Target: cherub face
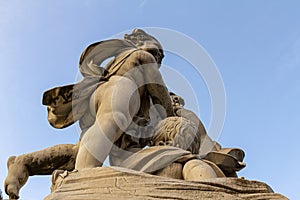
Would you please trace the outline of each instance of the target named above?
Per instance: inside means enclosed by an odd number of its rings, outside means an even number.
[[[179,96],[174,93],[170,93],[171,101],[172,99],[172,104],[174,108],[183,107],[185,104],[184,99],[180,96]]]

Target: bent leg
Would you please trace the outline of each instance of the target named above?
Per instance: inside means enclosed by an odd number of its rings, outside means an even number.
[[[136,84],[128,78],[115,76],[110,78],[109,82],[99,87],[94,95],[95,102],[98,106],[96,116],[96,120],[93,126],[86,131],[82,138],[80,147],[76,161],[75,168],[78,169],[100,167],[110,152],[113,144],[129,126],[132,121],[133,116],[138,112],[139,106],[139,96]]]

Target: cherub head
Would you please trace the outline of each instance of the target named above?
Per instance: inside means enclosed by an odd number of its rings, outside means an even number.
[[[155,58],[158,64],[161,64],[161,62],[164,56],[162,45],[159,42],[159,41],[152,36],[148,34],[144,31],[140,29],[134,29],[131,34],[125,34],[124,37],[125,40],[128,40],[134,43],[137,47],[146,51],[152,54]]]
[[[184,107],[185,103],[184,99],[180,96],[172,92],[169,92],[169,94],[171,98],[173,108],[176,113],[176,109],[177,110]]]
[[[159,123],[155,128],[154,133],[152,140],[154,146],[164,146],[164,145],[177,147],[185,150],[189,151],[194,154],[198,154],[199,153],[200,143],[200,132],[198,131],[198,127],[192,122],[191,121],[181,117],[169,117],[159,122],[161,123]]]

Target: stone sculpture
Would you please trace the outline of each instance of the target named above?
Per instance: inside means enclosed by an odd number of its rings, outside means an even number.
[[[131,124],[133,117],[137,117],[148,118],[150,99],[155,104],[159,104],[164,108],[160,113],[162,118],[173,115],[173,111],[167,90],[159,71],[159,66],[163,57],[162,47],[156,39],[141,30],[137,29],[131,34],[125,36],[125,40],[112,40],[93,45],[87,48],[80,59],[80,68],[81,72],[85,78],[81,84],[87,82],[84,86],[79,86],[79,91],[75,85],[76,94],[71,95],[73,98],[70,103],[72,106],[72,115],[83,112],[82,116],[80,116],[82,129],[86,129],[82,135],[78,153],[75,164],[75,169],[91,168],[101,166],[109,153],[113,144]],[[63,90],[63,88],[56,88],[45,93],[44,99],[49,111],[49,120],[54,126],[58,125],[64,127],[70,123],[68,117],[61,125],[61,112],[65,112],[65,99],[60,101],[62,95],[57,94],[57,89]],[[102,61],[115,54],[115,58],[105,66],[105,73],[100,73],[97,71]],[[91,90],[92,95],[87,87],[94,78],[97,82],[92,87],[96,87]],[[80,110],[85,110],[77,113],[76,97],[78,96]],[[107,55],[103,58],[102,51],[106,52],[105,46],[108,46]],[[99,76],[106,80],[99,82]],[[111,50],[113,46],[117,46],[116,50]],[[88,98],[86,102],[80,98]],[[119,46],[124,46],[123,51]]]
[[[160,117],[163,118],[174,115],[168,92],[160,74],[158,70],[163,56],[163,51],[161,46],[157,40],[140,29],[135,29],[132,34],[126,35],[124,40],[116,39],[100,42],[90,45],[82,54],[79,63],[79,67],[84,79],[77,84],[60,87],[55,88],[45,92],[43,98],[43,104],[47,106],[48,112],[48,119],[51,125],[57,128],[63,128],[68,126],[79,120],[82,131],[80,142],[75,145],[60,145],[52,147],[36,152],[15,157],[10,157],[8,161],[8,175],[5,181],[5,192],[12,198],[18,198],[18,194],[20,189],[31,175],[51,174],[55,169],[61,169],[72,170],[75,160],[75,169],[89,168],[101,166],[110,151],[112,144],[116,141],[132,122],[132,117],[149,119],[150,100],[155,104],[160,104],[164,110],[160,110]],[[103,68],[99,67],[104,60],[111,57],[115,57]]]
[[[242,150],[235,148],[223,148],[217,143],[212,141],[210,137],[206,133],[204,126],[198,117],[193,112],[183,108],[184,102],[183,98],[172,93],[171,96],[174,111],[180,115],[166,118],[160,121],[155,128],[153,136],[151,139],[150,147],[142,149],[127,157],[122,159],[118,166],[167,177],[188,180],[200,180],[208,178],[225,177],[237,177],[236,172],[245,167],[243,162],[244,154]],[[200,154],[201,145],[206,145],[206,148],[210,147],[210,150],[205,154]]]
[[[171,178],[197,181],[209,178],[224,177],[237,177],[236,172],[246,166],[242,162],[245,154],[241,149],[229,148],[223,148],[208,136],[200,119],[191,111],[184,108],[184,102],[183,98],[173,93],[169,93],[159,71],[160,65],[164,56],[161,44],[152,36],[139,29],[135,29],[131,34],[125,35],[123,39],[114,39],[95,43],[87,47],[82,54],[79,61],[79,68],[84,79],[76,84],[53,88],[45,92],[43,98],[43,104],[47,106],[49,123],[56,128],[64,128],[78,121],[82,131],[79,142],[75,144],[61,144],[38,151],[18,156],[11,156],[7,161],[8,174],[4,184],[5,190],[10,199],[18,199],[20,189],[26,182],[29,176],[52,174],[54,186],[58,177],[64,177],[71,171],[75,172],[90,168],[101,167],[108,154],[110,165]],[[105,66],[101,67],[102,62],[108,58],[112,58]]]

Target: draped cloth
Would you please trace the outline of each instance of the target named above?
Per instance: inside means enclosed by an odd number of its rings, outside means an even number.
[[[226,148],[222,150],[218,151],[212,151],[205,155],[200,157],[200,154],[193,154],[189,151],[177,147],[169,146],[153,146],[146,148],[142,149],[139,151],[132,154],[123,160],[119,165],[121,167],[127,168],[148,173],[152,173],[156,171],[164,168],[175,162],[184,163],[190,160],[195,159],[200,159],[205,162],[210,164],[216,172],[222,170],[226,176],[231,176],[236,177],[236,171],[240,170],[246,166],[246,164],[242,162],[244,157],[244,153],[241,149],[235,148]]]
[[[85,49],[81,55],[79,62],[79,68],[80,72],[83,76],[83,78],[80,82],[73,84],[54,88],[44,92],[43,97],[42,104],[47,106],[48,114],[48,121],[53,127],[61,129],[71,125],[78,120],[85,114],[89,107],[89,101],[92,94],[99,86],[101,84],[105,82],[118,71],[128,56],[129,56],[138,49],[133,43],[127,40],[119,39],[113,39],[111,40],[101,41],[90,45]],[[113,59],[104,66],[106,67],[101,67],[101,64],[106,60],[113,57]]]
[[[198,155],[193,154],[189,151],[184,150],[180,148],[171,146],[152,146],[147,148],[146,148],[139,151],[133,154],[122,162],[120,165],[120,167],[128,168],[131,169],[148,173],[151,173],[164,168],[175,162],[187,162],[188,160],[195,159],[200,159]]]

